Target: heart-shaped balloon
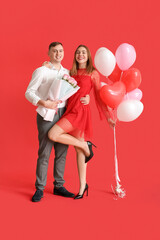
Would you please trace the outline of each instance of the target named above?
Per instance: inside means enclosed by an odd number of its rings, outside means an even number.
[[[121,80],[125,85],[126,87],[126,92],[129,92],[137,88],[138,88],[138,87],[140,84],[142,80],[140,71],[139,70],[135,68],[130,68],[132,69],[128,69],[128,70],[123,72]]]
[[[120,81],[118,81],[111,85],[107,85],[103,86],[100,90],[100,96],[103,102],[108,106],[114,109],[115,108],[118,106],[123,99],[126,92],[126,89],[124,83]]]

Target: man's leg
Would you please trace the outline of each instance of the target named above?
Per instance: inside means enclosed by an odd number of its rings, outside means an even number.
[[[54,171],[53,173],[55,182],[54,180],[54,187],[57,188],[62,187],[64,183],[65,182],[63,176],[64,178],[64,173],[66,158],[68,147],[68,145],[61,144],[59,143],[55,143],[54,146],[55,152],[54,167]]]
[[[36,189],[39,189],[43,191],[45,186],[46,186],[47,177],[48,165],[49,159],[53,144],[48,140],[47,136],[44,136],[39,143],[39,147],[37,163],[36,174],[36,184],[35,182]]]
[[[65,182],[63,177],[64,175],[65,164],[67,151],[68,149],[68,145],[66,145],[58,143],[55,142],[54,145],[55,152],[54,167],[53,175],[54,177],[54,187],[57,188],[62,187],[64,183]],[[62,117],[66,109],[64,108],[59,108],[58,111],[57,116],[58,120]]]
[[[53,171],[54,177],[54,189],[53,193],[56,195],[62,196],[65,197],[74,197],[74,194],[70,192],[64,187],[63,188],[64,181],[65,183],[63,176],[64,178],[64,171],[65,167],[66,157],[68,146],[69,145],[66,145],[58,143],[55,142],[54,145],[55,152],[54,167],[54,173]]]
[[[66,158],[68,147],[68,145],[63,144],[55,142],[54,145],[55,152],[54,167],[53,175],[54,177],[54,194],[59,195],[66,197],[74,197],[74,194],[69,192],[63,187],[64,182],[64,174]],[[61,108],[60,110],[59,108],[58,115],[57,113],[59,120],[64,113],[65,111],[65,108]]]
[[[39,146],[37,163],[36,174],[36,181],[35,185],[37,190],[39,190],[43,191],[46,184],[47,178],[48,163],[49,159],[53,144],[48,138],[48,131],[54,124],[54,122],[52,122],[44,121],[42,117],[38,114],[37,115],[37,122],[38,132]]]
[[[43,196],[43,192],[44,188],[46,185],[47,177],[48,163],[53,144],[48,140],[47,136],[46,136],[42,138],[41,138],[39,142],[39,147],[37,163],[36,174],[36,180],[35,184],[36,188],[36,191],[32,198],[32,201],[35,202],[39,202]]]
[[[38,132],[39,146],[37,163],[36,174],[36,180],[35,185],[37,190],[36,191],[32,198],[33,203],[34,202],[36,202],[40,201],[43,196],[43,192],[45,185],[46,187],[47,175],[49,158],[51,153],[52,147],[54,143],[49,140],[48,136],[48,132],[51,127],[59,120],[58,115],[55,115],[55,116],[52,122],[46,121],[38,114],[37,115],[37,124]]]

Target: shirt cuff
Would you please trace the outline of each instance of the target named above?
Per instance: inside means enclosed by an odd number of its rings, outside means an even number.
[[[39,97],[35,97],[33,100],[32,104],[36,106],[38,105],[38,101],[41,100]]]

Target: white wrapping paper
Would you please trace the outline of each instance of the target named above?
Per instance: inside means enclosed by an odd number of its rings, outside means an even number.
[[[79,90],[79,88],[81,87],[77,86],[74,88],[71,84],[64,80],[60,79],[61,80],[58,79],[54,80],[49,90],[47,99],[54,100],[59,99],[57,100],[65,101]],[[39,107],[35,110],[43,117],[44,120],[49,121],[53,121],[55,115],[57,110],[51,109],[46,108],[42,106],[37,106]]]

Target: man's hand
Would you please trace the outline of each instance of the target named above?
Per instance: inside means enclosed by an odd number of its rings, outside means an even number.
[[[109,118],[107,119],[109,126],[113,129],[116,125],[116,123],[113,119]]]
[[[43,101],[45,100],[41,100],[37,103],[40,105],[41,105],[46,108],[52,109],[56,109],[58,104],[62,102],[61,100],[49,100]]]
[[[91,96],[87,95],[86,96],[81,98],[80,100],[83,105],[88,105],[90,101],[90,97]]]
[[[45,107],[51,109],[56,109],[58,104],[62,102],[63,101],[57,100],[46,100]]]

